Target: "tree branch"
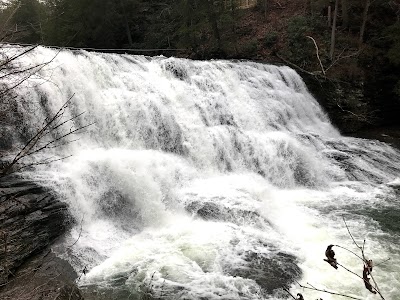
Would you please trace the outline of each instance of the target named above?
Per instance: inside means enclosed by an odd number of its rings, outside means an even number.
[[[300,287],[307,289],[309,289],[322,292],[340,296],[352,299],[361,300],[363,299],[359,298],[343,294],[334,292],[328,291],[324,289],[320,289],[316,288],[309,283],[308,283],[311,287],[301,285],[298,281],[297,283],[298,283]]]
[[[319,49],[316,42],[314,38],[310,36],[305,36],[308,38],[312,40],[314,44],[316,51],[316,55],[318,60],[323,74],[326,75],[326,72],[321,61],[319,54]]]

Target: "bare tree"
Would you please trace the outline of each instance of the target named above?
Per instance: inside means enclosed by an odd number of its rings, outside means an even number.
[[[5,43],[12,37],[12,32],[6,30],[7,24],[18,8],[18,6],[3,24],[0,24],[0,113],[1,125],[10,127],[16,133],[21,125],[24,115],[30,110],[31,102],[22,102],[15,90],[34,75],[40,77],[40,71],[51,63],[57,56],[61,49],[52,57],[47,61],[37,64],[21,63],[21,59],[33,53],[37,46],[22,47],[9,45]],[[39,160],[32,159],[37,153],[69,143],[73,141],[72,136],[92,124],[75,127],[73,121],[83,115],[83,112],[75,116],[66,118],[65,113],[72,100],[71,96],[59,109],[54,115],[50,115],[36,131],[31,131],[25,135],[25,144],[9,159],[4,159],[0,152],[0,179],[7,175],[36,165],[47,164],[67,157],[58,158],[52,157]],[[9,152],[7,157],[10,157]]]
[[[333,60],[334,50],[335,50],[336,32],[336,28],[337,18],[338,12],[339,0],[336,0],[335,3],[335,7],[334,11],[332,28],[331,33],[331,42],[329,56],[331,60]]]
[[[267,20],[267,18],[268,4],[269,0],[262,0],[261,2],[263,13],[264,11],[264,20]]]
[[[371,4],[371,0],[365,0],[364,5],[363,15],[362,19],[362,23],[360,29],[359,44],[361,45],[364,41],[364,37],[368,15],[369,9]]]
[[[342,246],[338,245],[331,245],[327,248],[329,248],[334,246],[345,250],[352,254],[363,262],[364,269],[363,276],[359,275],[343,265],[337,262],[337,261],[334,257],[335,253],[333,252],[331,259],[334,260],[335,264],[339,266],[348,272],[358,277],[364,282],[365,286],[370,292],[374,294],[378,294],[382,300],[385,300],[372,274],[371,275],[373,265],[372,260],[366,258],[365,253],[365,238],[361,247],[355,240],[347,224],[345,219],[343,218],[344,223],[349,234],[353,242],[360,252],[362,254],[357,254],[357,253]],[[308,281],[306,286],[296,281],[299,286],[304,289],[308,289],[316,291],[339,296],[351,299],[361,300],[361,298],[346,294],[334,291],[327,290],[323,288],[318,288],[310,283]],[[286,288],[282,289],[289,294],[295,300],[299,299],[303,299],[301,294],[296,294],[302,297],[296,297]],[[373,281],[374,285],[371,285],[368,278],[365,273],[366,267],[368,270],[368,274]],[[375,267],[391,259],[389,258],[375,265]],[[325,259],[323,260],[331,264],[331,261]]]
[[[341,0],[342,22],[343,20],[342,25],[345,29],[348,29],[349,25],[349,4],[348,0]]]
[[[316,51],[316,56],[317,58],[322,71],[323,75],[326,75],[326,72],[324,67],[321,61],[319,53],[319,49],[317,44],[314,38],[310,36],[305,36],[308,38],[312,40],[314,44]]]
[[[220,30],[218,24],[217,15],[215,11],[214,2],[210,0],[205,0],[206,11],[208,20],[211,26],[214,37],[216,39],[217,43],[218,50],[221,50],[222,48]]]
[[[71,101],[72,97],[71,96],[54,115],[46,120],[44,124],[25,144],[17,153],[12,160],[6,163],[0,171],[0,178],[15,172],[17,172],[30,167],[40,165],[47,164],[70,157],[71,156],[67,156],[59,158],[47,158],[32,162],[26,162],[26,159],[33,156],[33,155],[48,149],[54,148],[76,141],[76,139],[69,139],[69,137],[81,131],[92,124],[89,124],[77,127],[71,126],[71,122],[84,114],[82,113],[70,118],[64,119],[63,116]]]
[[[361,255],[358,255],[352,251],[347,249],[343,247],[340,247],[350,252],[363,261],[364,267],[364,269],[366,265],[371,271],[369,271],[368,275],[370,275],[373,281],[374,285],[369,284],[369,280],[363,275],[363,277],[362,277],[355,273],[342,266],[344,269],[362,279],[366,286],[366,288],[368,284],[370,286],[367,289],[374,293],[378,293],[382,300],[386,300],[385,299],[381,292],[379,287],[372,274],[371,275],[372,268],[372,260],[367,259],[365,255],[365,238],[363,241],[363,245],[361,246],[356,242],[347,224],[345,219],[343,218],[344,223],[351,238],[356,247],[360,250]]]
[[[129,47],[132,48],[133,48],[133,41],[131,32],[129,24],[127,15],[126,13],[125,2],[124,0],[120,0],[120,5],[121,5],[124,22],[126,33],[128,39]]]

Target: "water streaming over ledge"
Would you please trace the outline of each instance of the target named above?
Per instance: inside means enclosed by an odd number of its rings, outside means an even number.
[[[60,52],[40,47],[22,58],[21,64],[35,64],[55,59],[17,89],[21,103],[37,104],[37,108],[24,117],[26,123],[39,126],[45,117],[57,111],[72,94],[73,100],[63,118],[67,119],[85,111],[75,126],[95,122],[72,143],[53,149],[55,157],[73,154],[72,158],[56,162],[50,166],[39,166],[27,175],[52,187],[69,206],[76,223],[64,242],[59,251],[79,271],[85,266],[91,271],[78,282],[82,288],[97,294],[97,299],[137,299],[140,291],[151,291],[153,296],[164,299],[289,299],[282,287],[290,287],[293,293],[302,292],[306,299],[340,299],[334,296],[299,289],[294,280],[365,299],[377,299],[365,289],[360,279],[342,269],[335,270],[323,261],[325,248],[330,242],[356,251],[341,218],[345,216],[357,242],[366,239],[366,254],[377,263],[390,257],[391,261],[374,268],[374,276],[387,299],[400,299],[400,200],[395,185],[400,169],[400,153],[384,143],[340,136],[297,73],[288,67],[279,67],[248,62],[210,61],[193,61],[181,59],[64,51]],[[343,265],[361,274],[362,262],[344,250],[336,248],[337,257]]]

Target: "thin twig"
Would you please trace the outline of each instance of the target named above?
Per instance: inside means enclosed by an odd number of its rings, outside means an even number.
[[[21,57],[26,54],[32,51],[39,46],[37,45],[35,45],[22,52],[17,55],[14,56],[10,58],[5,60],[4,62],[0,64],[0,67],[2,67],[8,64],[16,59],[19,59],[17,58]]]
[[[350,231],[348,226],[344,217],[343,216],[343,220],[345,224],[345,225],[350,236],[354,243],[357,247],[358,248],[361,250],[363,249],[358,245]]]
[[[326,69],[326,71],[327,71],[333,67],[339,60],[350,58],[359,54],[363,51],[363,48],[361,48],[355,52],[345,56],[340,56],[344,53],[345,49],[340,53],[337,57]]]
[[[336,295],[353,299],[362,300],[362,299],[347,295],[334,292],[328,291],[324,289],[320,289],[313,287],[304,286],[302,285],[298,282],[296,283],[298,283],[300,287],[304,288],[318,291],[331,294],[334,295]],[[310,285],[311,284],[307,283],[308,284]]]
[[[284,288],[282,289],[289,294],[293,299],[297,300],[290,292],[288,289]]]
[[[338,247],[343,249],[351,253],[356,256],[364,262],[364,259],[354,252],[342,246],[338,245],[335,245],[333,246]]]
[[[365,280],[361,277],[361,276],[356,273],[352,271],[346,267],[339,263],[337,263],[337,264],[347,271],[353,274],[358,277],[364,281],[367,281]]]
[[[83,225],[84,216],[83,214],[82,219],[80,225],[81,225],[80,227],[80,231],[78,237],[74,243],[67,247],[67,248],[71,248],[72,247],[77,243],[80,238],[82,233],[82,229]]]
[[[12,162],[3,170],[2,171],[0,175],[6,175],[7,173],[12,167],[14,165],[28,153],[30,152],[30,151],[36,144],[40,139],[43,134],[59,116],[67,106],[71,100],[74,95],[72,95],[62,106],[50,120],[35,134],[15,156]]]
[[[69,132],[61,136],[60,137],[49,142],[43,146],[33,151],[26,154],[25,157],[29,156],[45,149],[49,146],[60,140],[81,130],[95,124],[94,122],[92,123],[91,123],[73,130],[71,128]]]
[[[365,238],[363,241],[363,245],[362,247],[358,245],[350,231],[349,227],[348,226],[344,217],[343,216],[343,220],[347,229],[347,230],[355,245],[360,249],[362,256],[362,257],[364,264],[368,264],[368,260],[365,257],[364,251],[365,243]],[[383,300],[385,299],[381,293],[379,287],[370,271],[369,274],[371,277],[372,281],[373,281],[375,286],[370,285],[380,296]],[[341,267],[345,268],[345,269],[363,280],[364,282],[369,284],[369,282],[357,274],[344,267],[345,266],[339,264]]]
[[[392,258],[388,258],[379,263],[375,264],[374,263],[374,267],[376,267],[390,260]]]
[[[68,155],[70,156],[67,156],[59,158],[52,160],[46,159],[42,161],[34,163],[28,164],[26,164],[12,171],[15,172],[15,173],[27,168],[35,166],[44,165],[52,163],[58,161],[64,160],[69,158],[73,156],[72,155]]]

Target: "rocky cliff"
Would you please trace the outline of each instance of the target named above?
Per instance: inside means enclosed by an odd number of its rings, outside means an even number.
[[[69,218],[66,204],[61,202],[49,191],[37,184],[15,176],[9,176],[0,180],[0,293],[0,299],[80,299],[80,294],[73,281],[77,277],[72,268],[65,262],[53,255],[49,247],[67,228]]]

